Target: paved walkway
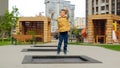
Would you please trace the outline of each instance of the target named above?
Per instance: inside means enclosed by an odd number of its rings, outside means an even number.
[[[21,64],[25,55],[56,55],[56,52],[43,52],[45,53],[41,52],[21,52],[21,50],[27,48],[31,48],[30,45],[13,46],[12,45],[10,46],[1,46],[0,49],[0,68],[120,68],[120,52],[110,50],[99,47],[89,46],[73,46],[75,45],[71,46],[71,44],[68,49],[69,50],[68,55],[85,55],[100,61],[104,63],[86,64],[87,63],[83,64]],[[48,45],[55,45],[56,43],[55,44],[51,43],[51,44]],[[63,53],[60,54],[63,55]]]

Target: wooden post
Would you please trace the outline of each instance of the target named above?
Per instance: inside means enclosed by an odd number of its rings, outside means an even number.
[[[112,26],[113,20],[112,19],[108,19],[106,25],[106,42],[107,44],[111,44],[112,42],[112,32],[113,24]]]
[[[92,19],[89,19],[88,26],[88,42],[90,43],[94,43],[94,25]]]
[[[47,25],[48,21],[46,19],[44,22],[44,42],[47,42],[48,34],[48,26]]]

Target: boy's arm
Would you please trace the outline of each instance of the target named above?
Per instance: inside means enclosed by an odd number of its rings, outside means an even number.
[[[67,18],[69,21],[69,13],[67,13]]]

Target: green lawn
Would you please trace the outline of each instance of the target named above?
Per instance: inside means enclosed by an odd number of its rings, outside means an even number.
[[[11,45],[11,41],[3,41],[5,42],[0,41],[0,46],[4,46]],[[29,42],[25,42],[27,43],[21,42],[17,42],[17,45],[28,45],[32,43]],[[37,44],[46,44],[42,42],[41,42],[37,42]]]
[[[0,41],[0,46],[3,46],[10,45],[10,41],[3,41],[5,42]]]
[[[104,45],[99,47],[102,47],[113,50],[120,51],[120,45]]]
[[[76,45],[89,46],[97,46],[102,47],[113,50],[118,51],[120,51],[120,44],[94,44],[82,43],[78,43],[72,42],[68,44],[72,45]]]
[[[82,43],[78,43],[72,42],[68,44],[72,45],[76,45],[89,46],[97,46],[102,47],[113,50],[120,51],[120,44],[115,44],[117,45],[113,44],[94,44]],[[0,41],[0,46],[6,46],[11,44],[10,41],[3,41],[5,42]],[[18,43],[21,44],[25,44],[23,43]],[[38,44],[42,44],[44,43],[40,43]]]

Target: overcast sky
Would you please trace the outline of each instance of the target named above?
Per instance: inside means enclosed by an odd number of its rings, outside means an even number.
[[[15,6],[15,4],[18,9],[19,7],[20,16],[34,16],[39,14],[39,12],[44,12],[43,15],[45,15],[45,7],[44,0],[9,0],[9,6],[11,7],[9,7],[11,11],[12,6]],[[67,1],[71,1],[71,4],[75,4],[76,5],[75,10],[75,17],[85,17],[85,0],[65,0]]]

